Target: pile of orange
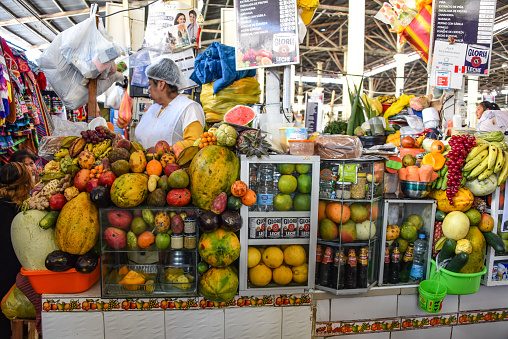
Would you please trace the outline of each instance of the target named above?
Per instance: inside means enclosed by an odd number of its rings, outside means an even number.
[[[217,143],[217,139],[215,135],[213,133],[209,132],[205,132],[201,135],[201,139],[199,145],[197,146],[201,149],[207,146],[212,145],[216,145]]]

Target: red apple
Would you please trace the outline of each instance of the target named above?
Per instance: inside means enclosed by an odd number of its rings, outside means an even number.
[[[133,217],[129,211],[125,210],[113,210],[108,212],[107,217],[109,224],[114,227],[122,229],[128,231],[130,227]]]
[[[168,163],[164,169],[164,174],[169,177],[171,173],[172,173],[177,170],[181,168],[180,167],[178,164],[174,163],[170,163],[169,165]]]
[[[73,185],[81,192],[82,192],[86,191],[86,187],[88,182],[90,179],[90,170],[86,169],[80,169],[82,170],[78,171],[74,178]]]
[[[125,248],[126,244],[126,235],[125,231],[122,230],[114,227],[108,227],[104,232],[104,238],[108,246],[113,249],[119,250]]]
[[[111,171],[106,171],[102,173],[99,178],[99,184],[100,186],[104,186],[111,187],[116,178],[116,175]]]
[[[95,178],[93,178],[89,180],[86,185],[86,191],[89,193],[95,188],[99,186],[99,179]]]
[[[60,193],[58,193],[53,195],[52,195],[49,200],[50,209],[56,211],[61,210],[67,201],[64,195]]]
[[[155,152],[160,156],[165,153],[169,153],[171,151],[171,147],[168,143],[168,142],[164,140],[161,140],[157,142],[155,146]]]

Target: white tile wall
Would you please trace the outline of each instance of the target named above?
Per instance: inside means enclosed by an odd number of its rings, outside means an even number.
[[[130,312],[114,311],[109,312],[104,312],[105,339],[165,339],[165,328],[160,324],[164,324],[164,311],[134,311]]]
[[[282,330],[282,307],[259,307],[261,308],[229,309],[225,309],[225,339],[232,339],[245,338],[254,339],[276,339],[281,338]]]
[[[508,339],[508,322],[497,322],[495,323],[488,323],[469,325],[455,326],[452,330],[452,339],[478,339],[482,338],[495,339]]]
[[[379,318],[388,318],[397,316],[397,295],[386,295],[388,296],[365,297],[331,299],[331,310],[330,312],[332,321],[345,320],[355,320]]]
[[[224,339],[224,320],[225,322],[224,310],[196,310],[188,311],[169,311],[165,312],[165,316],[166,338],[193,339],[197,338],[218,339]]]
[[[282,339],[306,339],[311,338],[312,330],[312,308],[309,306],[300,306],[296,307],[286,307],[282,308]]]
[[[432,338],[437,339],[449,339],[451,335],[451,327],[442,327],[440,328],[434,328],[417,330],[413,330],[396,332],[392,332],[391,339],[428,339]]]
[[[398,295],[398,306],[397,315],[400,316],[425,315],[429,314],[419,309],[418,304],[418,295]],[[441,313],[452,313],[458,311],[458,296],[454,295],[448,295],[443,302],[443,308]]]
[[[316,305],[316,321],[330,321],[330,301],[329,299],[327,300],[317,300]]]
[[[490,287],[481,286],[480,290],[476,294],[466,295],[460,296],[460,302],[459,306],[461,311],[468,310],[497,309],[495,308],[508,308],[508,286]],[[505,337],[508,338],[508,333]]]
[[[88,313],[84,312],[71,312],[67,313],[55,312],[42,312],[42,330],[45,338],[56,339],[68,339],[72,338],[87,339],[97,339],[104,338],[104,324],[102,312],[92,312]]]

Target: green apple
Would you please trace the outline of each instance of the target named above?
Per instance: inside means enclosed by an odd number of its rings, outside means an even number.
[[[168,248],[170,244],[170,238],[169,234],[165,233],[160,233],[156,235],[156,237],[155,241],[157,249],[162,250],[164,250]]]

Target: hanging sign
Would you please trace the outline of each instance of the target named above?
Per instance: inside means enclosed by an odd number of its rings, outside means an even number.
[[[236,69],[240,70],[279,66],[299,63],[298,32],[297,25],[298,23],[297,16],[296,0],[283,0],[277,1],[259,0],[255,1],[249,0],[235,0],[235,11],[237,20]]]

